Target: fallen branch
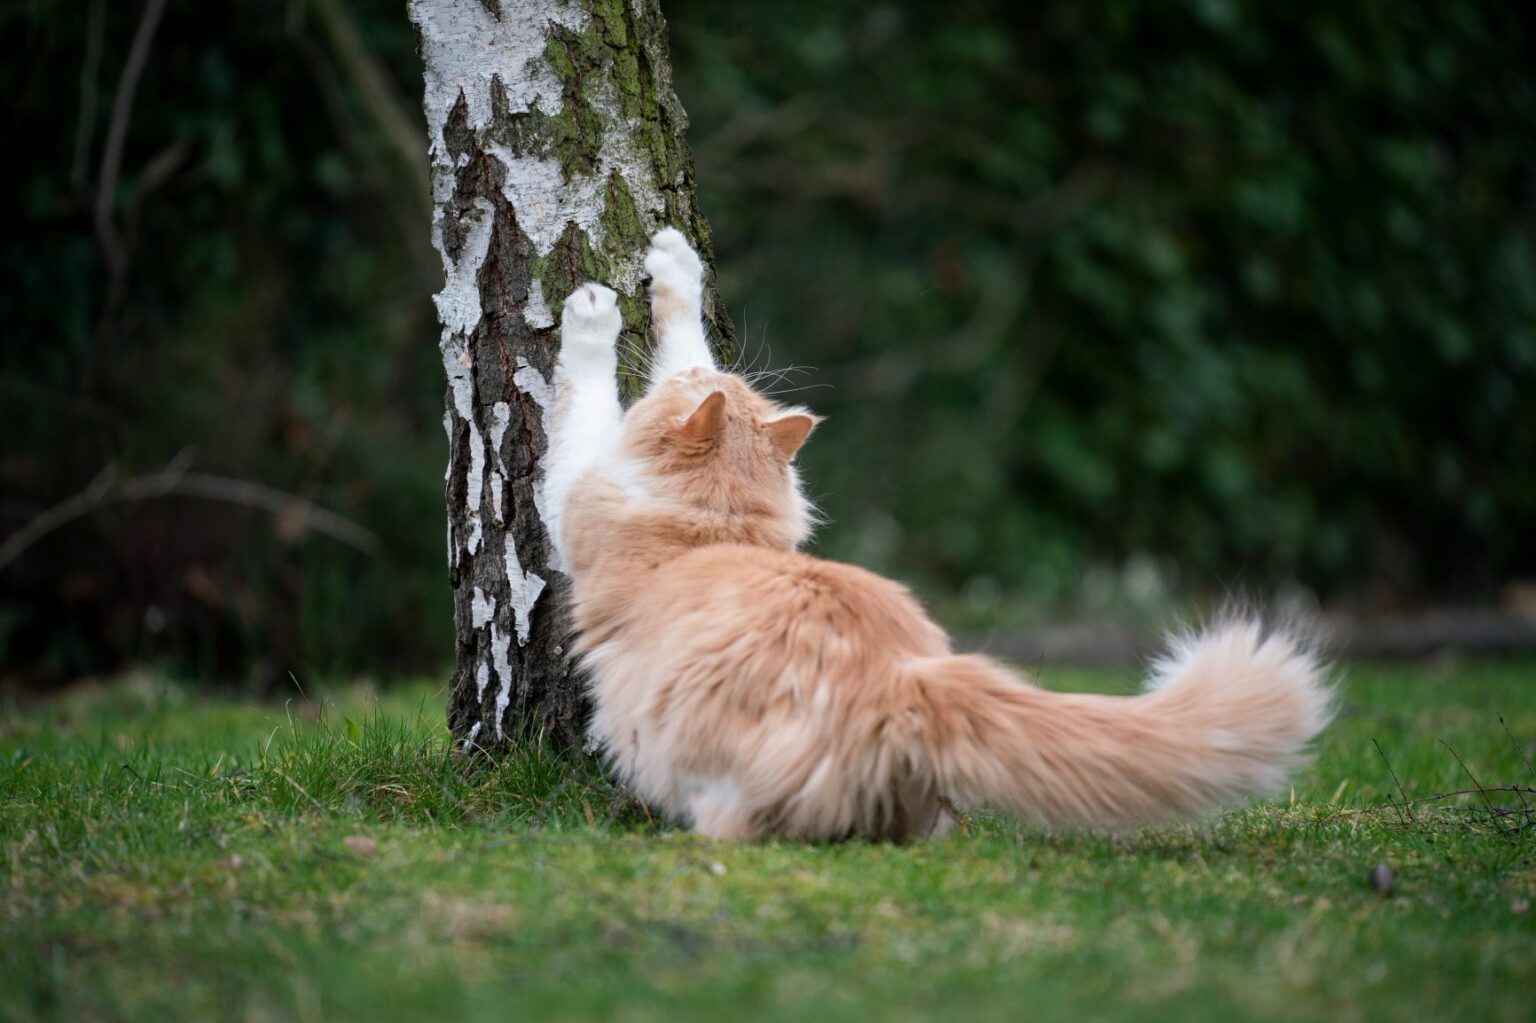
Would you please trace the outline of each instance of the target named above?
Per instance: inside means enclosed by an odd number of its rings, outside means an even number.
[[[260,509],[296,521],[306,528],[370,554],[379,548],[376,534],[341,515],[296,495],[253,481],[187,471],[188,458],[182,454],[156,473],[120,479],[115,466],[107,465],[84,490],[47,509],[0,542],[0,571],[39,540],[72,521],[110,504],[170,497],[193,497]]]

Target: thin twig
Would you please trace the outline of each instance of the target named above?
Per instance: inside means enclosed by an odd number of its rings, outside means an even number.
[[[377,54],[369,48],[357,28],[343,0],[311,0],[311,4],[333,49],[352,81],[363,106],[390,144],[404,173],[410,178],[412,198],[425,216],[431,213],[431,186],[427,162],[421,144],[421,133],[414,115],[385,70]]]
[[[104,20],[102,0],[92,0],[87,16],[85,48],[80,78],[80,99],[70,183],[78,195],[84,193],[96,112],[99,70],[101,56]]]
[[[1473,789],[1456,790],[1425,797],[1420,797],[1411,801],[1415,803],[1422,803],[1433,802],[1476,794],[1485,796],[1490,793],[1494,794],[1507,792],[1524,793],[1536,792],[1536,789],[1516,785],[1508,786],[1481,787]]]
[[[123,498],[129,500],[166,496],[190,496],[263,509],[277,515],[293,515],[305,526],[364,552],[373,553],[378,548],[378,538],[374,533],[341,515],[303,498],[254,481],[197,473],[188,473],[173,485],[156,490],[153,478],[125,481]],[[131,486],[141,483],[142,491]]]
[[[167,497],[194,497],[261,509],[277,516],[289,516],[307,528],[367,553],[376,552],[379,540],[374,533],[341,515],[296,495],[253,481],[185,471],[189,460],[184,451],[159,472],[120,480],[115,466],[106,466],[84,490],[47,509],[0,542],[0,571],[40,539],[74,520],[107,504]]]
[[[126,259],[112,216],[116,188],[137,88],[146,65],[154,37],[166,5],[166,0],[147,0],[121,73],[99,171],[94,216],[97,237],[107,263],[112,282],[110,295],[115,298],[120,295]]]
[[[363,138],[358,119],[351,113],[346,100],[345,89],[324,48],[306,33],[295,32],[292,41],[308,67],[316,85],[321,104],[353,162],[368,185],[379,197],[416,265],[423,270],[440,271],[438,256],[429,243],[428,233],[420,229],[429,219],[431,201],[429,184],[421,185],[427,190],[421,195],[406,195],[406,190],[399,187],[399,177],[393,166],[378,161]],[[421,154],[416,153],[417,160],[425,167]]]
[[[1427,804],[1474,795],[1481,796],[1488,808],[1473,808],[1473,821],[1490,825],[1500,836],[1515,840],[1522,832],[1536,827],[1536,811],[1529,807],[1502,807],[1488,805],[1488,794],[1513,793],[1524,802],[1525,795],[1536,793],[1536,789],[1520,786],[1481,787],[1440,793],[1409,801],[1414,803]],[[1352,817],[1374,817],[1386,808],[1378,806],[1334,809],[1334,813]],[[1432,816],[1415,819],[1414,827],[1433,827],[1447,822]],[[1388,801],[1398,814],[1398,825],[1405,828],[1410,826],[1402,817],[1399,803]],[[1502,829],[1497,822],[1506,818],[1513,820],[1512,829]]]
[[[1494,806],[1487,792],[1473,774],[1459,755],[1449,743],[1442,739],[1439,740],[1457,761],[1472,782],[1481,796],[1490,814],[1497,818],[1501,811]]]
[[[1407,812],[1409,821],[1415,822],[1412,809],[1405,791],[1393,768],[1377,740],[1373,737],[1372,742],[1398,789],[1403,801],[1401,805]]]
[[[1499,723],[1509,738],[1517,753],[1524,762],[1527,768],[1532,774],[1536,776],[1536,769],[1533,769],[1522,745],[1513,734],[1502,715],[1498,714]],[[1524,808],[1528,811],[1529,806],[1517,786],[1516,793]]]
[[[35,542],[65,524],[85,514],[105,501],[117,479],[115,466],[109,465],[102,470],[85,489],[54,506],[43,511],[7,537],[0,545],[0,569],[2,569]]]
[[[1533,767],[1531,761],[1525,751],[1524,747],[1513,735],[1510,731],[1501,713],[1498,720],[1515,746],[1517,752],[1521,757],[1529,772],[1536,778],[1536,767]]]

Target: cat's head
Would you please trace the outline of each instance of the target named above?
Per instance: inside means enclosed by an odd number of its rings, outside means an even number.
[[[804,498],[793,459],[820,418],[803,409],[781,406],[753,390],[740,376],[697,367],[668,377],[629,410],[625,418],[625,454],[640,464],[649,480],[697,512],[705,522],[721,524],[727,531],[738,525],[771,546],[796,547],[807,539],[815,523],[815,511]]]

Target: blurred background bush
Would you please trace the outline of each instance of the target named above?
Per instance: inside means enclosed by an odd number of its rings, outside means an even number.
[[[811,367],[784,382],[829,419],[803,457],[813,492],[830,518],[818,550],[907,579],[956,627],[1020,628],[1049,615],[1118,615],[1240,588],[1335,606],[1491,605],[1536,571],[1536,186],[1536,30],[1516,4],[1327,3],[713,3],[667,0],[677,89],[690,113],[702,201],[715,229],[722,285],[751,361]],[[444,664],[452,636],[443,556],[441,374],[431,296],[442,276],[429,245],[416,45],[401,0],[170,0],[145,54],[131,104],[123,87],[153,2],[13,0],[0,10],[9,146],[1,360],[0,537],[78,494],[81,513],[0,567],[0,662],[8,679],[43,684],[146,659],[261,686],[302,673],[396,673]],[[124,479],[179,480],[185,471],[247,482],[330,507],[379,538],[371,553],[306,527],[305,516],[170,491],[136,500]]]

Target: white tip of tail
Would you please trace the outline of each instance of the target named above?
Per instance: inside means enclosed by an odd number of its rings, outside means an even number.
[[[1155,660],[1145,689],[1155,700],[1183,705],[1184,712],[1205,721],[1209,745],[1215,750],[1244,751],[1244,787],[1254,791],[1275,791],[1282,786],[1290,770],[1305,759],[1305,747],[1327,724],[1333,713],[1333,694],[1314,642],[1284,628],[1270,628],[1253,618],[1230,618],[1203,629],[1170,636],[1166,652]]]

